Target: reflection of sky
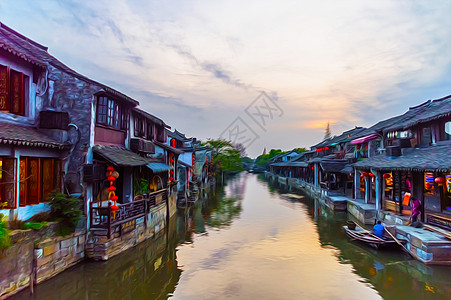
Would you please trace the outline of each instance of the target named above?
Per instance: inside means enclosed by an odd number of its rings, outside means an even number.
[[[399,1],[395,0],[375,1],[348,0],[344,2],[332,0],[274,1],[266,0],[232,1],[158,1],[136,0],[63,1],[51,0],[36,1],[18,0],[0,1],[1,21],[27,36],[49,47],[50,53],[81,73],[115,88],[139,100],[143,108],[161,117],[173,127],[200,138],[216,137],[240,114],[262,138],[256,141],[248,152],[252,156],[261,153],[264,147],[285,149],[314,144],[322,138],[326,122],[330,121],[333,135],[357,125],[369,126],[381,119],[401,113],[409,107],[431,98],[438,98],[449,94],[451,71],[451,34],[450,1]],[[263,132],[242,112],[262,90],[267,91],[277,102],[284,112],[283,117],[274,119]]]
[[[311,220],[302,204],[298,203],[297,208],[280,204],[285,201],[277,196],[270,196],[264,184],[258,182],[255,176],[248,176],[246,184],[246,189],[239,218],[234,220],[230,226],[217,231],[210,230],[208,236],[197,237],[192,245],[180,245],[177,254],[178,265],[183,269],[182,275],[174,294],[174,298],[187,299],[201,298],[206,299],[219,299],[227,297],[245,299],[317,299],[327,298],[348,299],[378,299],[379,297],[375,291],[360,281],[360,277],[353,273],[351,265],[341,264],[335,256],[336,249],[321,247],[315,225]]]

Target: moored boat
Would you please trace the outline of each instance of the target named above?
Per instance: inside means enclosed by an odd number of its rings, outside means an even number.
[[[398,243],[390,237],[385,236],[381,238],[375,235],[371,232],[364,229],[360,227],[356,227],[352,229],[347,226],[343,226],[344,229],[349,238],[352,240],[358,241],[377,249],[388,248],[395,248],[399,247]],[[400,243],[405,243],[405,241],[401,239]]]

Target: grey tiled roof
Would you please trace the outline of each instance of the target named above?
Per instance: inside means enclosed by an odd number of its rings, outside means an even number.
[[[124,94],[105,85],[88,78],[78,73],[67,66],[51,55],[47,52],[48,48],[37,43],[15,31],[0,22],[0,48],[11,53],[12,54],[23,59],[28,62],[45,69],[49,64],[81,80],[95,84],[102,88],[106,92],[115,96],[134,105],[138,105],[139,102]]]
[[[406,129],[419,123],[429,122],[429,121],[443,117],[450,116],[451,114],[451,95],[446,97],[439,99],[427,102],[422,105],[422,109],[411,118],[398,122],[390,127],[386,127],[384,131],[391,131],[395,130]]]
[[[93,151],[115,165],[122,166],[130,167],[139,166],[143,166],[155,161],[148,158],[145,158],[130,150],[121,147],[115,146],[108,146],[96,145],[93,147]]]
[[[69,145],[67,145],[59,142],[50,137],[33,127],[21,125],[14,124],[5,122],[0,122],[0,144],[8,144],[28,146],[38,147],[57,148],[62,148]]]
[[[349,141],[355,139],[355,136],[366,129],[367,128],[359,127],[355,127],[354,129],[348,130],[344,132],[338,136],[335,136],[321,142],[311,147],[314,148],[318,148],[333,145],[331,144],[336,144]]]
[[[383,155],[375,156],[353,164],[354,167],[358,169],[367,169],[371,168],[379,170],[397,170],[420,171],[441,171],[445,172],[451,170],[451,145],[442,145],[438,146],[433,146],[425,148],[421,148],[413,149],[408,153],[399,157],[390,157]]]

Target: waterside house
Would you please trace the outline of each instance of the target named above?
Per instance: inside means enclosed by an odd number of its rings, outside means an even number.
[[[411,253],[425,263],[451,264],[451,242],[442,236],[451,237],[451,95],[437,100],[430,100],[411,108],[405,113],[380,122],[366,129],[360,127],[344,132],[339,136],[328,139],[311,147],[311,151],[288,162],[272,162],[267,176],[289,186],[303,189],[314,196],[323,200],[326,205],[335,210],[346,210],[364,224],[373,224],[376,218],[397,226],[397,234],[409,240],[408,247]],[[405,226],[411,212],[410,195],[421,201],[421,220],[429,231]]]
[[[0,297],[16,292],[28,285],[31,279],[38,283],[59,273],[87,257],[99,260],[105,260],[153,236],[166,226],[170,216],[176,212],[179,156],[183,155],[183,163],[205,183],[209,180],[209,148],[196,148],[194,137],[183,144],[173,145],[167,134],[170,127],[162,120],[138,108],[138,101],[110,87],[77,73],[48,53],[48,49],[0,23],[0,213],[9,217],[10,222],[15,218],[25,221],[37,214],[49,211],[49,195],[53,192],[63,192],[79,199],[85,216],[75,234],[64,238],[52,236],[45,240],[38,234],[27,231],[25,239],[20,232],[12,237],[13,245],[0,259]],[[196,162],[186,161],[185,156],[195,156]]]

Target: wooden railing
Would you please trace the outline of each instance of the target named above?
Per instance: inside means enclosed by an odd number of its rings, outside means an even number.
[[[107,236],[110,238],[112,234],[119,225],[144,217],[144,223],[147,228],[147,219],[145,216],[149,213],[151,208],[167,202],[168,196],[168,189],[163,189],[158,191],[150,193],[149,195],[125,204],[118,204],[118,209],[115,213],[111,211],[111,204],[109,201],[108,206],[101,207],[95,206],[91,202],[90,207],[91,216],[90,223],[90,228],[97,229],[104,229]]]

